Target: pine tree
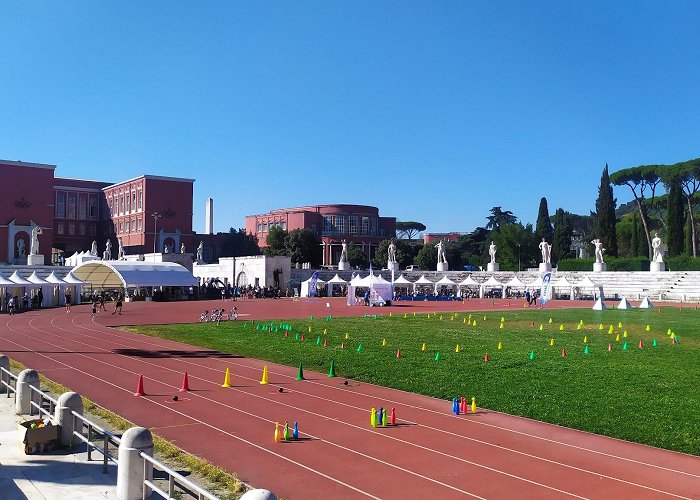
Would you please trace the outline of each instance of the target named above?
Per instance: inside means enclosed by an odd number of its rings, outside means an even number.
[[[668,255],[671,257],[679,255],[683,253],[684,245],[684,225],[685,220],[684,207],[684,203],[681,186],[679,180],[675,179],[671,183],[670,189],[667,198],[667,208],[666,215],[668,246]]]
[[[560,208],[556,210],[554,218],[554,225],[552,245],[552,255],[557,261],[567,258],[571,258],[573,254],[571,247],[573,231],[571,224],[567,215],[563,209]]]
[[[641,222],[639,215],[635,214],[637,218],[638,222],[638,239],[637,237],[638,244],[636,254],[637,256],[642,257],[648,258],[648,246],[647,242],[646,233],[644,229],[644,226]]]
[[[548,211],[548,204],[546,198],[541,197],[536,224],[535,234],[537,241],[541,241],[543,238],[548,242],[552,242],[553,233],[554,231],[550,219]]]
[[[616,204],[616,200],[613,196],[613,193],[608,171],[607,162],[602,174],[598,195],[595,206],[596,210],[594,220],[594,236],[602,241],[607,254],[611,256],[617,256],[618,252],[616,229],[616,218],[615,214]]]
[[[630,257],[634,257],[638,256],[639,238],[639,228],[638,217],[637,213],[634,213],[632,219],[632,231],[630,247]]]

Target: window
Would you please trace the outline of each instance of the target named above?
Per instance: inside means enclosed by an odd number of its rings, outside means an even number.
[[[138,209],[139,211],[142,210],[142,194],[143,194],[142,190],[138,190]]]
[[[88,219],[87,218],[87,195],[85,194],[80,194],[79,197],[79,211],[78,218],[82,220]]]
[[[95,224],[90,224],[90,236],[95,237],[97,233],[97,228]]]
[[[335,232],[338,234],[345,234],[345,216],[336,216],[335,219]]]
[[[63,235],[65,230],[63,222],[58,222],[57,227],[57,234],[62,235]]]
[[[131,199],[129,194],[128,191],[125,195],[126,201],[126,213],[129,213],[130,211],[131,203]]]
[[[122,193],[119,198],[119,210],[120,214],[123,214],[124,212],[124,196]]]
[[[124,231],[124,224],[125,223],[121,222],[119,224],[119,233],[123,233]]]
[[[138,231],[141,232],[142,230],[142,220],[140,217],[138,220]]]
[[[65,218],[66,206],[66,192],[56,192],[56,218]]]
[[[350,215],[349,218],[349,231],[348,231],[350,235],[358,235],[358,216],[354,215]]]
[[[81,236],[86,236],[87,234],[87,228],[85,223],[80,223],[79,230],[80,237]]]
[[[132,233],[136,232],[136,221],[137,220],[133,219],[131,221],[131,231]]]
[[[258,233],[262,232],[262,223],[258,223],[257,226],[257,231]]]
[[[286,222],[281,222],[281,228],[286,231],[287,227]]]
[[[76,206],[77,202],[75,193],[68,193],[67,197],[68,201],[68,207],[67,218],[71,219],[75,219],[76,217]]]
[[[132,191],[132,211],[136,212],[136,192],[134,191]]]
[[[362,217],[361,222],[361,234],[364,235],[369,235],[370,233],[370,218],[368,217]]]
[[[323,229],[323,234],[330,234],[332,233],[334,224],[333,223],[333,217],[331,216],[324,216]]]
[[[98,200],[97,195],[93,194],[92,193],[89,197],[89,219],[92,220],[97,220],[98,216]]]
[[[72,236],[75,235],[75,223],[69,223],[68,228],[68,234]]]

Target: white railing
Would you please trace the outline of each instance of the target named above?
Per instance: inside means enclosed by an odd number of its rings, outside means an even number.
[[[34,409],[38,410],[38,414],[53,418],[56,405],[57,405],[57,400],[52,398],[38,388],[30,385],[29,387],[30,393],[30,415],[34,415]],[[38,395],[39,402],[34,401],[34,394]],[[48,403],[49,409],[44,408],[45,403]]]
[[[7,398],[10,398],[12,393],[16,392],[17,381],[18,377],[16,376],[10,371],[0,366],[0,386],[4,387],[6,388]]]
[[[147,471],[149,463],[156,469],[167,474],[168,478],[168,492],[161,489],[152,480],[144,479],[143,490],[143,499],[148,498],[148,492],[149,488],[163,498],[168,499],[177,498],[175,488],[177,486],[181,489],[186,491],[200,500],[219,500],[219,498],[196,484],[190,481],[183,476],[147,454],[142,452],[140,456],[144,461],[144,478],[148,478]]]
[[[92,461],[92,454],[93,450],[102,455],[103,469],[105,475],[108,471],[108,461],[118,465],[118,457],[113,455],[110,451],[110,445],[112,445],[112,450],[118,450],[121,441],[119,437],[111,433],[75,411],[72,411],[73,423],[73,435],[79,440],[85,443],[87,447],[88,461]],[[87,435],[84,434],[87,428]]]

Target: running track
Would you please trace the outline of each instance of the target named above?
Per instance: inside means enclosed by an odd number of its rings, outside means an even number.
[[[236,473],[246,482],[273,490],[283,498],[462,498],[700,498],[700,458],[604,437],[481,409],[476,414],[450,415],[448,402],[362,383],[353,382],[305,371],[306,381],[295,381],[296,369],[270,364],[270,385],[259,385],[263,362],[210,351],[178,343],[120,332],[107,325],[192,321],[202,309],[222,306],[220,301],[189,303],[127,303],[122,317],[102,314],[93,323],[87,306],[74,307],[72,314],[56,309],[0,317],[0,351],[137,424],[145,426],[184,449]],[[325,300],[317,302],[280,300],[238,301],[239,312],[255,319],[325,315]],[[429,311],[519,307],[521,303],[485,300],[464,304],[436,303],[406,305],[392,308],[395,314],[412,310]],[[396,407],[399,426],[374,429],[369,426],[369,407]],[[301,439],[295,442],[274,443],[274,421],[299,421]],[[365,314],[366,307],[345,308],[339,300],[331,301],[335,314]],[[172,402],[186,369],[193,391]],[[143,374],[147,397],[133,397],[138,374]],[[233,388],[221,389],[225,368],[231,368]]]

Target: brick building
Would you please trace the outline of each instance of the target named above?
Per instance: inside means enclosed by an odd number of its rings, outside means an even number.
[[[372,258],[377,247],[382,240],[395,237],[396,229],[396,217],[380,217],[378,208],[370,206],[341,204],[328,204],[272,210],[265,214],[247,216],[245,224],[246,232],[257,236],[261,248],[266,247],[266,238],[270,228],[279,227],[289,232],[298,229],[309,229],[320,237],[323,250],[322,265],[337,265],[342,249],[342,240],[360,247],[368,257]]]

